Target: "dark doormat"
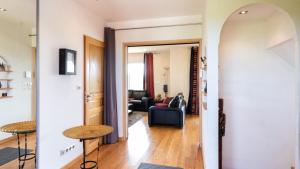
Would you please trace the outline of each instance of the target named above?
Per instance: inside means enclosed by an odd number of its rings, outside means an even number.
[[[146,163],[141,163],[139,167],[137,168],[140,169],[184,169],[182,168],[175,167],[165,166],[152,164]]]
[[[1,166],[7,163],[16,159],[18,159],[19,155],[18,154],[18,148],[7,147],[0,150],[0,166]],[[25,149],[21,149],[21,155],[25,154]],[[27,150],[27,154],[28,153],[32,152],[32,150]]]
[[[128,127],[130,127],[135,124],[135,123],[141,119],[145,116],[147,116],[148,113],[146,112],[141,112],[135,111],[131,113],[128,115]]]

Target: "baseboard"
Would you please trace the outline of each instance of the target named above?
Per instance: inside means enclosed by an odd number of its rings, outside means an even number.
[[[0,141],[0,145],[4,144],[8,142],[13,142],[11,141],[17,140],[17,136],[15,135],[13,136],[11,136],[5,139],[1,140]]]
[[[118,141],[126,141],[128,139],[124,137],[120,137],[119,136]]]
[[[78,156],[67,164],[60,169],[74,169],[70,167],[74,166],[77,162],[78,164],[78,161],[82,161],[83,157],[83,155],[82,154]],[[125,141],[128,140],[124,137],[120,137],[119,136],[118,141]],[[96,151],[95,149],[94,151]]]
[[[83,156],[82,154],[78,156],[70,162],[61,168],[62,169],[74,169],[70,167],[74,166],[77,162],[78,164],[78,161],[82,160]]]
[[[5,139],[1,140],[0,141],[0,145],[5,144],[9,142],[13,142],[13,141],[17,142],[17,135],[13,135]],[[24,134],[20,134],[19,137],[21,139],[23,139],[25,137]],[[27,138],[35,134],[36,133],[31,133],[33,134],[27,134]]]

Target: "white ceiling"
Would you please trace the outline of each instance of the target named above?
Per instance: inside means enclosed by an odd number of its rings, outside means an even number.
[[[1,0],[0,3],[0,8],[3,8],[8,10],[4,12],[2,11],[0,11],[0,19],[12,22],[15,22],[22,23],[31,27],[35,27],[36,23],[36,0]]]
[[[196,15],[200,15],[204,9],[203,5],[204,0],[75,0],[86,7],[99,15],[109,22],[117,21],[134,20],[155,18],[168,17],[183,16]]]
[[[185,47],[200,46],[197,44],[184,44],[180,45],[168,45],[152,46],[145,46],[133,47],[129,47],[128,49],[128,53],[134,54],[135,53],[145,53],[149,52],[158,53],[169,52],[171,48]]]
[[[238,10],[229,17],[228,21],[239,21],[253,19],[251,20],[264,19],[268,19],[273,14],[278,11],[277,10],[271,6],[262,4],[257,4],[253,5],[250,5],[242,8]],[[242,11],[248,11],[248,13],[243,15],[241,15],[238,13]]]

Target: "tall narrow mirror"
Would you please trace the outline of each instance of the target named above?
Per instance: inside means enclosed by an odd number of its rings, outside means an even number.
[[[0,169],[7,169],[22,168],[31,169],[35,168],[36,134],[36,76],[35,78],[36,70],[36,10],[36,0],[1,0],[0,3]]]

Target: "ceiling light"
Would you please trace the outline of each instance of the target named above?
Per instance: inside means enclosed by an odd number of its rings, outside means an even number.
[[[239,14],[242,15],[247,14],[249,12],[246,10],[242,11],[240,11]]]
[[[4,12],[8,10],[4,8],[0,8],[0,11]]]

